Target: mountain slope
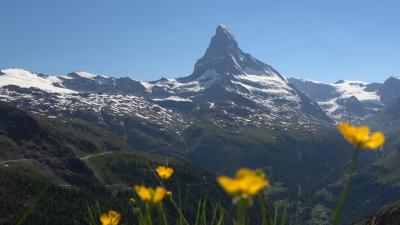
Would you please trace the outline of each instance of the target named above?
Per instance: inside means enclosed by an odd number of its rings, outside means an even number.
[[[383,83],[370,83],[359,81],[348,81],[340,80],[333,84],[328,84],[315,81],[292,78],[289,79],[290,83],[312,100],[318,103],[323,110],[335,121],[346,121],[350,118],[353,122],[359,122],[363,121],[368,123],[369,119],[367,118],[374,116],[385,108],[390,107],[391,103],[400,97],[400,79],[396,77],[390,77]]]
[[[378,92],[381,97],[382,101],[384,104],[388,104],[400,97],[400,78],[396,77],[391,77],[385,81],[379,91],[380,92]]]
[[[353,224],[356,225],[395,225],[399,224],[400,218],[400,202],[394,202],[383,207],[377,211],[373,214],[368,216],[368,217],[361,220]]]
[[[334,120],[338,122],[341,121],[347,121],[350,119],[356,122],[361,120],[375,113],[383,108],[383,104],[381,100],[380,91],[383,85],[378,83],[368,83],[360,81],[348,81],[340,80],[333,84],[328,84],[315,81],[305,80],[293,78],[290,78],[290,83],[294,85],[297,89],[301,91],[311,99],[319,104],[324,111]]]
[[[78,185],[89,184],[95,184],[98,182],[92,171],[85,164],[80,158],[85,155],[118,150],[130,149],[131,147],[123,142],[116,136],[96,126],[85,121],[75,120],[66,118],[62,119],[35,118],[31,115],[25,112],[3,103],[0,103],[0,126],[1,164],[7,166],[31,164],[46,175],[50,174],[59,181],[64,184]]]
[[[33,115],[0,102],[0,180],[0,224],[15,224],[35,201],[40,192],[44,191],[45,195],[40,200],[26,220],[26,224],[85,224],[87,216],[87,206],[94,206],[97,200],[104,209],[113,208],[124,213],[124,221],[132,224],[133,216],[128,213],[130,208],[127,201],[134,196],[130,188],[134,184],[158,185],[158,181],[150,169],[167,162],[165,157],[136,151],[127,142],[115,135],[92,123],[82,120],[60,117],[56,119]],[[215,179],[215,174],[192,166],[170,158],[169,164],[177,170],[169,185],[169,189],[177,193],[181,190],[189,191],[190,195],[183,197],[189,213],[194,214],[196,209],[189,202],[199,199],[204,193],[223,204],[227,203],[225,196],[217,185]]]

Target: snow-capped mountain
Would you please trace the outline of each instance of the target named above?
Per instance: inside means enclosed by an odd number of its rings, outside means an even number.
[[[311,124],[328,123],[332,122],[319,107],[303,94],[289,84],[287,79],[281,75],[273,68],[241,50],[232,33],[224,25],[219,25],[203,57],[198,60],[191,75],[174,79],[163,78],[159,80],[148,82],[134,80],[130,78],[116,78],[93,74],[81,71],[70,73],[64,76],[53,76],[30,72],[22,69],[7,69],[1,71],[0,80],[0,99],[14,104],[37,113],[56,115],[82,115],[82,111],[101,122],[102,113],[110,113],[117,116],[128,115],[171,127],[176,127],[188,125],[193,118],[201,112],[211,115],[217,124],[223,125],[241,124],[255,126],[290,126],[294,124],[305,126]]]
[[[126,77],[118,78],[108,77],[100,75],[97,75],[81,71],[73,72],[65,76],[61,77],[63,86],[80,92],[88,92],[118,94],[122,94],[142,96],[145,94],[145,88],[140,81],[137,81]]]
[[[160,106],[150,99],[137,94],[137,90],[146,90],[138,81],[127,78],[110,78],[81,71],[71,73],[65,76],[51,76],[38,73],[34,73],[21,69],[10,69],[2,70],[0,76],[0,100],[11,103],[20,107],[39,114],[55,116],[70,116],[103,122],[102,114],[109,113],[116,116],[131,116],[139,118],[176,129],[186,123],[179,114],[171,111]]]
[[[220,91],[225,91],[248,97],[250,95],[257,96],[266,100],[270,97],[281,98],[282,100],[295,101],[299,100],[292,88],[288,86],[286,79],[270,66],[256,59],[249,54],[243,53],[229,30],[224,25],[218,25],[215,36],[212,38],[208,48],[203,57],[198,60],[191,75],[175,79],[162,79],[155,82],[151,82],[152,86],[150,88],[153,95],[168,96],[172,94],[179,95],[195,100],[201,101],[198,95],[208,94],[210,90],[220,89]],[[206,97],[212,98],[216,96],[211,95]]]
[[[364,119],[383,109],[387,105],[391,102],[400,97],[400,79],[393,77],[391,77],[383,83],[369,83],[361,81],[350,81],[340,80],[333,84],[322,83],[317,81],[306,80],[293,78],[289,79],[291,84],[308,96],[309,98],[318,103],[321,107],[330,117],[336,121],[349,121],[347,120],[358,121]]]
[[[246,112],[254,120],[258,122],[274,120],[287,121],[292,121],[309,120],[322,121],[327,122],[329,120],[319,108],[306,97],[290,86],[287,79],[281,75],[272,67],[258,60],[249,54],[242,51],[231,32],[224,25],[219,25],[203,57],[198,60],[191,75],[175,79],[163,79],[153,82],[146,83],[147,88],[152,97],[163,98],[177,98],[199,104],[208,103],[214,107],[222,103],[226,107],[226,102],[230,102],[234,109],[241,108],[242,112]]]

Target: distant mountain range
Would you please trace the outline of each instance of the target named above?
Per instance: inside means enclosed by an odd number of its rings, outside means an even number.
[[[23,106],[40,113],[63,114],[72,114],[83,108],[90,111],[110,110],[117,114],[130,114],[143,118],[148,118],[161,124],[173,123],[174,127],[179,124],[183,126],[191,121],[182,113],[204,109],[209,110],[222,109],[226,115],[238,122],[250,125],[281,124],[296,123],[300,124],[320,122],[330,123],[330,119],[324,114],[320,108],[288,83],[287,79],[270,66],[243,52],[228,29],[221,24],[217,29],[204,56],[196,64],[193,72],[190,76],[173,79],[164,78],[151,82],[139,81],[128,78],[115,78],[96,75],[81,71],[71,73],[65,76],[50,76],[38,73],[33,73],[20,69],[9,69],[1,71],[0,82],[2,89],[2,97],[4,101],[13,102],[18,106],[23,99],[30,99],[30,107],[25,100]],[[46,104],[52,102],[51,107]],[[42,98],[48,98],[43,102]]]
[[[314,221],[329,221],[329,217],[323,216],[331,212],[351,151],[351,146],[344,142],[336,130],[335,123],[340,121],[369,122],[379,125],[388,123],[387,118],[397,118],[395,112],[400,106],[400,79],[390,78],[384,84],[344,81],[328,84],[285,77],[273,68],[241,50],[232,33],[224,25],[219,25],[204,55],[196,63],[192,74],[174,79],[161,78],[155,81],[139,81],[127,77],[115,78],[78,71],[62,76],[52,76],[16,68],[0,70],[0,100],[24,110],[43,121],[85,121],[90,124],[74,126],[84,135],[85,131],[93,133],[92,128],[94,123],[104,137],[106,131],[116,136],[105,143],[96,139],[96,153],[133,149],[164,156],[171,156],[178,160],[215,172],[231,173],[240,167],[264,168],[273,183],[271,198],[279,199],[283,196],[295,196],[298,202],[289,210],[293,213],[301,204],[302,218],[295,218],[296,224],[322,224]],[[370,198],[365,210],[350,210],[353,205],[348,205],[350,214],[346,221],[352,221],[389,201],[375,192],[368,195],[354,195],[354,205],[362,200]],[[378,178],[367,169],[382,156],[378,153],[363,154],[361,166],[365,172],[362,181]],[[86,139],[75,152],[68,150],[67,154],[86,154],[84,147],[92,148]],[[400,197],[400,193],[392,183],[384,183],[395,197]],[[7,151],[4,160],[12,160],[14,155]],[[73,140],[67,140],[67,146],[74,146]],[[29,155],[37,155],[35,151],[28,150]],[[122,148],[116,140],[124,141]],[[400,176],[395,176],[391,182],[395,182]],[[370,190],[376,190],[376,186],[372,185]],[[55,124],[54,129],[61,126]]]
[[[360,81],[350,81],[340,80],[333,84],[328,84],[315,81],[292,78],[289,79],[291,84],[304,93],[311,99],[319,104],[322,109],[333,119],[337,121],[355,120],[357,121],[372,115],[381,110],[386,106],[390,104],[395,100],[400,97],[400,78],[394,77],[390,77],[383,83],[368,83]]]
[[[225,26],[219,25],[204,56],[196,64],[193,72],[190,76],[173,79],[162,78],[156,81],[138,81],[128,77],[116,78],[97,75],[82,71],[73,72],[63,76],[51,76],[40,73],[34,73],[21,69],[5,69],[0,71],[0,84],[3,100],[10,101],[20,100],[25,98],[32,99],[31,111],[36,109],[42,112],[57,114],[73,113],[82,108],[96,111],[107,108],[119,113],[121,108],[125,113],[134,114],[139,117],[149,117],[160,123],[168,123],[168,118],[182,117],[179,113],[190,111],[201,106],[211,108],[220,106],[223,101],[226,108],[239,108],[249,116],[237,115],[231,115],[244,123],[248,119],[252,124],[279,123],[283,120],[292,122],[300,120],[304,123],[319,121],[329,122],[330,119],[337,122],[351,120],[359,121],[379,111],[396,99],[400,97],[400,79],[392,76],[383,83],[368,83],[360,81],[350,81],[340,80],[333,84],[328,84],[315,81],[284,77],[273,68],[242,51],[230,31]],[[50,109],[33,100],[41,93],[51,98],[56,104]],[[122,102],[128,102],[136,101],[147,109],[129,106]],[[173,109],[174,113],[160,112],[158,106],[168,109]],[[227,101],[232,105],[226,106]],[[30,92],[29,97],[24,95]]]

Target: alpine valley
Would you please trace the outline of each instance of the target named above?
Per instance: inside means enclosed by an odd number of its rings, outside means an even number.
[[[125,77],[111,77],[78,71],[61,76],[55,76],[16,68],[0,70],[0,144],[0,204],[9,206],[0,209],[1,224],[13,224],[27,208],[26,202],[32,202],[42,186],[47,184],[55,197],[46,200],[30,216],[33,224],[83,224],[87,205],[100,199],[100,204],[117,208],[126,206],[132,183],[151,182],[149,168],[167,160],[177,168],[179,181],[173,184],[178,191],[185,182],[193,199],[204,194],[224,202],[229,201],[215,182],[215,174],[231,174],[241,167],[260,168],[265,170],[272,186],[269,195],[271,201],[289,199],[290,224],[328,224],[349,165],[352,149],[337,132],[336,123],[350,120],[355,123],[367,124],[384,132],[388,138],[385,148],[380,151],[362,152],[360,167],[356,176],[351,196],[345,207],[344,222],[348,224],[368,215],[385,204],[400,198],[400,137],[400,79],[393,76],[381,84],[342,80],[332,84],[285,77],[272,67],[242,51],[234,37],[227,27],[219,25],[205,53],[196,63],[192,74],[174,79],[164,78],[154,81],[140,81]],[[27,193],[30,197],[23,200],[20,193]],[[52,213],[54,217],[41,217],[45,213]],[[21,199],[19,205],[14,199]]]

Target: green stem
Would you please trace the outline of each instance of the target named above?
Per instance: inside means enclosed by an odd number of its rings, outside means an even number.
[[[259,194],[259,198],[262,211],[263,215],[262,222],[263,220],[262,225],[272,225],[272,219],[270,213],[270,211],[268,205],[266,201],[266,197],[264,192],[262,190]]]
[[[278,213],[280,207],[279,203],[280,204],[277,200],[275,203],[274,218],[274,220],[273,225],[277,225]]]
[[[163,203],[159,204],[159,218],[163,225],[168,225],[166,214],[164,210],[164,206],[161,204]]]
[[[360,149],[357,147],[354,152],[352,159],[351,169],[350,172],[349,177],[346,182],[344,187],[340,194],[339,201],[333,215],[333,225],[337,225],[338,224],[340,219],[341,213],[344,207],[345,201],[349,192],[351,185],[353,177],[353,174],[357,167],[357,162],[359,157],[359,153]]]
[[[183,212],[181,210],[171,196],[170,200],[175,209],[177,210],[180,215],[180,219],[181,218],[183,219],[185,224],[188,225],[190,225],[187,220],[184,216]]]
[[[238,201],[238,203],[237,216],[235,225],[245,225],[246,223],[246,217],[245,213],[247,206],[247,202],[246,204],[247,199],[242,199]]]
[[[149,203],[146,203],[146,213],[145,211],[146,215],[146,219],[147,223],[146,225],[152,225],[152,220],[151,211],[151,207]]]
[[[286,223],[287,212],[289,205],[289,201],[288,198],[285,202],[285,205],[283,213],[281,220],[281,225],[285,225]]]

